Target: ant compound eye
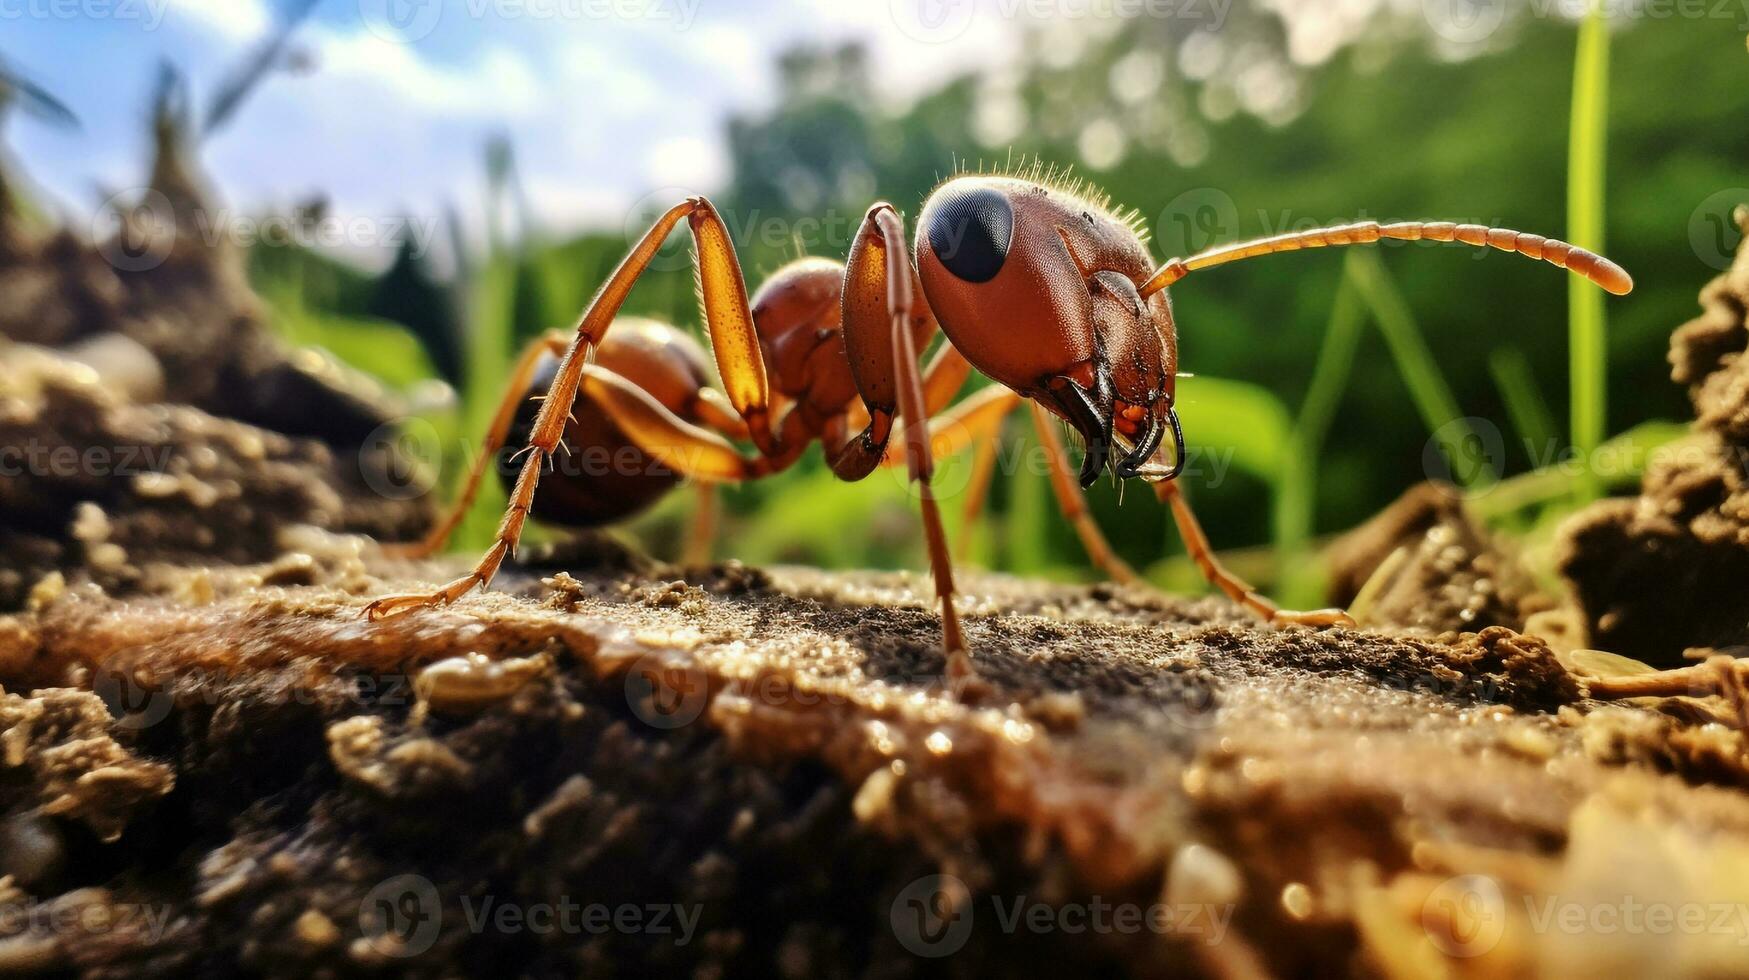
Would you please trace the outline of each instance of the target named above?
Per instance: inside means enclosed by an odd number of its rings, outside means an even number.
[[[981,187],[951,188],[942,191],[942,198],[934,203],[927,229],[928,242],[935,255],[952,274],[963,281],[977,283],[989,281],[1001,270],[1010,246],[1013,228],[1013,210],[1006,196],[993,189]]]

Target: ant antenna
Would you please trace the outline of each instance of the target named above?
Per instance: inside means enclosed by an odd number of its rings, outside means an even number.
[[[1160,267],[1138,291],[1143,299],[1185,277],[1191,272],[1257,256],[1300,249],[1374,243],[1383,238],[1406,240],[1455,241],[1474,246],[1487,246],[1545,261],[1585,277],[1613,294],[1622,295],[1632,290],[1633,282],[1628,273],[1615,262],[1587,250],[1559,240],[1501,228],[1446,222],[1401,222],[1383,225],[1369,221],[1285,234],[1218,247],[1186,258],[1172,258]]]

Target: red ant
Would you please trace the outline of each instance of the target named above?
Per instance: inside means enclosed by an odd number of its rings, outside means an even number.
[[[837,477],[859,481],[885,462],[903,461],[917,487],[951,672],[969,672],[967,650],[955,607],[951,559],[931,483],[934,453],[993,439],[1002,418],[1023,399],[1069,423],[1086,444],[1078,482],[1085,488],[1108,466],[1118,479],[1142,478],[1169,506],[1191,557],[1212,584],[1265,620],[1314,626],[1353,625],[1343,610],[1293,612],[1280,609],[1218,563],[1176,480],[1185,463],[1185,444],[1176,409],[1177,333],[1166,288],[1192,272],[1267,253],[1391,240],[1454,241],[1527,255],[1576,272],[1619,296],[1633,288],[1629,275],[1612,261],[1565,242],[1510,230],[1440,222],[1359,223],[1273,236],[1154,264],[1138,232],[1135,215],[1114,213],[1102,198],[1052,184],[1036,170],[1024,176],[959,175],[937,186],[925,201],[911,249],[898,210],[884,202],[868,209],[843,266],[818,258],[801,259],[777,271],[750,302],[728,230],[708,199],[689,197],[662,215],[600,288],[570,337],[548,336],[523,355],[460,506],[421,548],[432,550],[458,519],[534,384],[545,388],[495,542],[470,573],[430,593],[384,596],[366,607],[372,619],[411,607],[445,604],[490,581],[513,550],[531,513],[568,524],[608,521],[673,485],[673,473],[637,479],[568,476],[535,490],[562,439],[626,442],[678,474],[707,484],[754,479],[786,469],[817,439]],[[631,287],[682,219],[692,230],[702,305],[724,392],[706,386],[701,354],[670,329],[645,329],[624,341],[607,333]],[[1065,471],[1060,496],[1100,564],[1115,571]],[[997,382],[938,419],[973,366]],[[947,340],[925,370],[918,356],[939,326]],[[758,454],[746,456],[730,441],[750,441]],[[580,397],[593,409],[572,417]],[[888,449],[900,418],[902,442]]]

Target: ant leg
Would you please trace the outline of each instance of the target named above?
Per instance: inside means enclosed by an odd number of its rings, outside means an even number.
[[[1112,549],[1094,520],[1086,502],[1086,498],[1067,462],[1064,446],[1052,420],[1036,402],[1031,407],[1035,428],[1045,449],[1054,493],[1064,516],[1070,520],[1089,558],[1112,580],[1128,585],[1147,586],[1146,582]]]
[[[924,406],[927,413],[932,416],[942,412],[964,385],[972,370],[972,366],[952,344],[944,341],[925,369],[923,378]]]
[[[736,411],[733,405],[723,393],[714,388],[706,387],[700,389],[693,407],[694,416],[700,420],[700,424],[731,440],[748,441],[750,437],[747,422]]]
[[[683,565],[694,568],[708,565],[711,558],[712,545],[716,534],[718,502],[715,483],[699,482],[695,485],[695,506],[688,540],[682,558]]]
[[[926,420],[930,451],[932,458],[942,458],[956,455],[969,447],[993,441],[1004,420],[1022,400],[1022,396],[1004,386],[993,384],[982,389],[955,406]],[[880,465],[884,469],[908,462],[908,440],[904,438],[911,427],[907,422],[896,426]]]
[[[885,445],[874,446],[870,434],[888,435],[884,422],[896,411],[907,422],[905,440],[910,480],[917,486],[935,589],[940,606],[948,675],[956,680],[971,677],[972,669],[955,605],[951,558],[931,484],[934,467],[914,316],[921,301],[907,251],[902,220],[890,205],[878,204],[870,208],[854,241],[846,271],[843,321],[847,352],[854,362],[857,387],[871,414],[871,430],[850,445],[862,444],[876,463],[885,455]]]
[[[954,545],[954,554],[963,562],[966,558],[971,546],[973,529],[980,518],[988,498],[1000,443],[999,426],[988,438],[978,443],[975,449],[970,477],[967,488],[959,536]]]
[[[987,497],[1003,422],[1023,398],[1002,385],[990,385],[943,413],[933,416],[928,423],[931,453],[935,459],[959,454],[969,447],[975,448],[971,474],[965,492],[966,497],[960,533],[951,552],[963,561],[970,539],[969,528],[981,512],[983,500]],[[893,438],[879,466],[889,468],[907,462],[907,440]],[[899,426],[894,434],[902,438],[904,426]],[[924,385],[927,393],[928,381],[925,377]]]
[[[695,262],[704,312],[729,400],[748,423],[751,440],[769,457],[778,454],[768,421],[766,377],[739,264],[725,226],[709,201],[695,196],[673,206],[656,221],[603,284],[578,323],[533,426],[524,462],[494,541],[471,572],[432,592],[384,596],[366,606],[365,613],[372,620],[405,609],[451,603],[474,588],[488,585],[519,540],[544,466],[557,448],[581,383],[592,347],[605,335],[630,291],[670,233],[686,218],[696,246]]]
[[[943,344],[925,369],[923,380],[925,408],[930,416],[934,417],[946,409],[970,375],[972,367],[959,351],[950,344]],[[845,415],[845,430],[860,432],[869,426],[871,419],[868,406],[859,398],[853,400]],[[829,446],[840,445],[842,436],[837,440],[822,440]],[[847,479],[856,479],[856,476],[842,474]]]
[[[1219,588],[1229,597],[1262,618],[1278,624],[1294,624],[1318,627],[1335,626],[1355,627],[1355,621],[1343,610],[1331,609],[1303,612],[1283,610],[1254,591],[1251,586],[1224,568],[1215,557],[1209,542],[1176,481],[1162,481],[1154,485],[1157,496],[1169,505],[1189,555],[1209,582]]]
[[[518,407],[543,354],[561,355],[566,348],[562,333],[553,331],[528,343],[519,356],[504,395],[489,426],[482,446],[462,486],[461,492],[442,520],[420,541],[384,545],[383,552],[394,557],[417,559],[427,557],[441,550],[472,507],[484,476],[504,444]]]
[[[962,560],[970,540],[970,528],[981,513],[983,504],[988,495],[1003,423],[1023,397],[1001,385],[990,385],[945,412],[932,416],[929,423],[931,453],[936,459],[956,455],[970,446],[975,448],[972,472],[965,491],[966,497],[960,534],[953,551]],[[897,438],[890,441],[880,465],[885,468],[899,465],[907,460],[906,443]],[[925,376],[924,383],[926,401],[929,395],[932,378]],[[894,435],[901,435],[905,426],[898,426]],[[943,358],[938,357],[932,367],[937,366]],[[941,385],[937,390],[949,390],[947,385]]]
[[[717,433],[679,418],[647,392],[629,380],[595,364],[582,367],[579,392],[611,418],[615,426],[650,457],[684,477],[707,483],[738,482],[763,476],[785,467],[801,455],[799,445],[776,456],[745,457],[736,447]]]

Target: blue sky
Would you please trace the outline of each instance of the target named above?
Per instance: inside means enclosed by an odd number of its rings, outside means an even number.
[[[283,205],[325,191],[339,215],[386,218],[403,213],[434,215],[446,199],[477,215],[483,138],[496,129],[510,132],[540,220],[551,230],[618,225],[634,200],[660,188],[716,189],[727,176],[722,134],[726,114],[769,106],[774,90],[773,54],[793,42],[860,38],[869,44],[895,103],[975,64],[992,65],[1013,54],[1019,32],[1012,18],[972,16],[969,0],[323,0],[297,37],[315,60],[310,74],[273,76],[203,152],[206,167],[227,202],[242,212]],[[158,62],[167,58],[183,68],[199,101],[247,48],[269,32],[277,0],[0,0],[0,54],[68,103],[83,121],[79,131],[57,130],[25,116],[12,121],[6,140],[30,177],[70,214],[87,214],[110,192],[136,187],[145,179],[147,102]]]

